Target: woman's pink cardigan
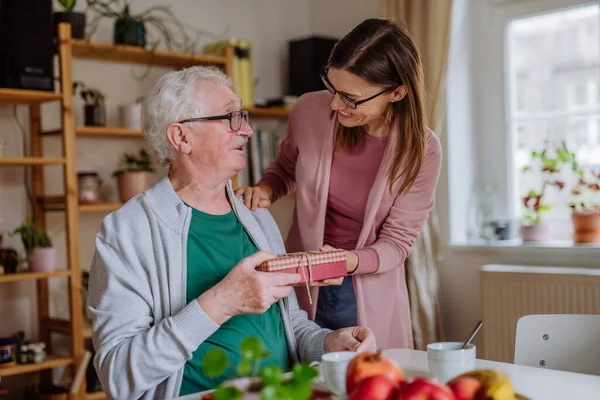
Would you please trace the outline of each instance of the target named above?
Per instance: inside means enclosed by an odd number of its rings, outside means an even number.
[[[364,224],[357,243],[357,250],[366,247],[376,250],[379,260],[379,267],[376,271],[360,264],[353,274],[359,324],[371,328],[376,337],[378,348],[413,348],[412,328],[404,265],[406,258],[410,255],[413,244],[434,205],[434,195],[439,175],[441,162],[441,147],[435,134],[428,130],[424,164],[411,190],[403,195],[391,194],[388,187],[387,167],[392,157],[396,142],[394,135],[390,135],[382,162],[370,192],[366,206]],[[282,144],[277,158],[265,172],[260,183],[284,188],[282,196],[297,188],[293,222],[286,244],[286,251],[291,252],[316,250],[323,245],[324,230],[331,164],[334,150],[334,129],[337,118],[331,114],[330,103],[333,97],[326,91],[307,93],[300,97],[293,108],[289,121],[289,132]],[[305,287],[297,290],[299,304],[308,314],[311,319],[315,318],[316,302],[310,305]],[[318,287],[313,287],[311,299],[318,299]]]

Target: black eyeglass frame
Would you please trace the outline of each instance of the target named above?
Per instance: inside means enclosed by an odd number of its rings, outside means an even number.
[[[327,77],[328,67],[321,70],[320,76],[328,91],[334,95],[337,94],[345,105],[352,109],[356,109],[360,105],[369,101],[387,92],[395,90],[395,88],[388,88],[376,94],[365,99],[359,100],[354,100],[342,93],[337,91]]]
[[[229,120],[229,125],[231,130],[235,132],[240,131],[243,121],[249,122],[249,114],[247,110],[242,110],[240,111],[234,111],[226,114],[214,116],[200,117],[185,119],[177,122],[182,123],[202,121],[228,120]],[[239,115],[241,117],[239,125],[236,130],[232,125],[232,121],[235,115]]]

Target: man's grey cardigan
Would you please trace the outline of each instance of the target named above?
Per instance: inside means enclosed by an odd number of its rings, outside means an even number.
[[[96,250],[91,267],[88,302],[93,321],[93,343],[97,353],[93,361],[103,387],[109,397],[121,399],[167,399],[177,397],[180,389],[184,366],[198,346],[219,328],[202,309],[196,300],[186,305],[186,244],[192,212],[176,194],[168,178],[163,178],[159,183],[105,218],[96,237]],[[308,319],[306,313],[300,309],[293,293],[286,299],[279,301],[291,362],[318,360],[323,353],[323,339],[327,331]],[[263,208],[251,213],[234,194],[229,181],[226,190],[235,213],[258,248],[273,253],[285,253],[285,248],[277,226],[269,212]]]

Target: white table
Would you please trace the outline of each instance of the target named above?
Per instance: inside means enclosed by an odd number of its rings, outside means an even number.
[[[503,371],[509,375],[516,392],[533,400],[564,400],[568,399],[587,400],[600,400],[600,377],[533,367],[522,366],[513,364],[496,362],[477,359],[476,364],[476,369],[494,369]],[[423,351],[402,349],[393,349],[382,352],[394,360],[404,369],[407,376],[419,376],[430,375],[427,361],[427,353]]]
[[[516,392],[533,400],[600,400],[600,377],[596,376],[559,371],[483,360],[477,359],[476,364],[476,369],[494,369],[503,371],[509,375]],[[430,376],[427,360],[427,353],[423,351],[403,349],[392,349],[382,352],[387,356],[397,362],[403,369],[407,377],[420,376]],[[202,394],[198,393],[178,398],[178,400],[200,400]]]

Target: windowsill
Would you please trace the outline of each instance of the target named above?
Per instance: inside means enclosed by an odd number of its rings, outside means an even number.
[[[540,242],[524,242],[520,240],[506,240],[502,241],[498,240],[476,240],[474,241],[455,241],[448,244],[449,250],[462,251],[487,250],[496,250],[500,251],[505,250],[541,250],[545,249],[552,250],[565,250],[581,252],[596,252],[600,253],[600,243],[588,244],[581,244],[566,240],[560,240]]]

